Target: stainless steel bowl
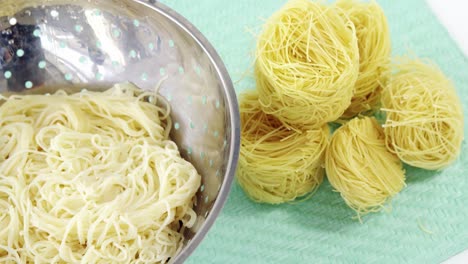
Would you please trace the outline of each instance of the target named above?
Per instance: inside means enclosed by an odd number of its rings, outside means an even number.
[[[174,126],[172,135],[186,159],[194,164],[204,180],[197,196],[196,211],[200,219],[193,228],[186,232],[187,243],[182,251],[172,262],[179,263],[184,261],[196,248],[210,228],[225,202],[233,180],[239,151],[239,116],[236,98],[232,83],[220,58],[213,48],[197,29],[181,16],[156,1],[126,0],[89,0],[85,1],[57,0],[28,1],[24,0],[3,0],[0,11],[0,93],[47,93],[59,88],[76,89],[105,89],[116,83],[131,81],[143,89],[153,89],[160,84],[160,93],[171,103]]]

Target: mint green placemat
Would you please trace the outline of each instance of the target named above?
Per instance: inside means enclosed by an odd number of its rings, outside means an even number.
[[[460,160],[442,172],[428,172],[407,167],[407,188],[392,201],[393,211],[389,213],[382,212],[365,217],[363,225],[351,218],[354,214],[326,181],[314,197],[304,203],[273,206],[257,204],[250,201],[235,183],[226,206],[203,242],[187,262],[192,263],[425,263],[438,263],[468,248],[468,163],[467,146],[464,142]],[[252,87],[254,83],[251,75],[241,78],[252,65],[255,40],[247,29],[257,30],[262,25],[262,18],[267,18],[286,1],[266,0],[198,0],[164,0],[163,2],[189,19],[212,43],[223,59],[239,92]],[[423,0],[380,1],[390,23],[394,55],[400,55],[410,50],[419,56],[432,58],[455,83],[464,105],[465,114],[468,104],[468,60],[460,51]]]

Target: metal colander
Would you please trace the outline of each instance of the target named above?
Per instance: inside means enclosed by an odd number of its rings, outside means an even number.
[[[170,9],[154,1],[124,0],[89,0],[85,1],[61,0],[28,1],[3,0],[0,5],[0,93],[47,93],[59,89],[106,89],[114,84],[129,81],[144,89],[153,89],[158,86],[160,94],[165,97],[172,107],[172,116],[174,123],[172,138],[178,145],[184,158],[193,163],[203,178],[201,187],[197,195],[196,209],[199,219],[194,228],[186,232],[187,244],[184,249],[172,262],[183,262],[200,242],[213,223],[226,199],[232,182],[239,149],[239,118],[237,102],[230,78],[221,60],[206,39],[190,23]]]

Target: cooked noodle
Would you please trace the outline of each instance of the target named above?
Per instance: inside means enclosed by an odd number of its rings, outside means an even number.
[[[169,108],[157,106],[158,97],[153,93],[144,93],[130,85],[124,86],[118,85],[104,93],[86,92],[68,95],[61,90],[51,96],[41,95],[15,95],[2,99],[4,103],[0,107],[0,263],[164,263],[176,255],[183,245],[183,229],[192,226],[196,220],[192,199],[200,184],[200,176],[190,163],[181,158],[177,146],[168,137],[171,125]]]

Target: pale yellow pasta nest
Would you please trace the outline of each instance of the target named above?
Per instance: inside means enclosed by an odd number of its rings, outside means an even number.
[[[241,121],[242,125],[241,150],[237,175],[237,179],[246,193],[255,201],[274,204],[292,201],[299,197],[313,193],[323,181],[323,162],[324,152],[328,142],[329,130],[327,125],[300,133],[287,128],[274,116],[262,112],[256,92],[251,92],[241,96]]]
[[[359,53],[354,25],[339,9],[306,0],[292,0],[270,18],[266,23],[263,30],[258,39],[256,54],[255,71],[260,102],[264,112],[274,116],[289,128],[298,129],[314,127],[320,127],[327,122],[334,121],[339,118],[350,104],[359,70]]]
[[[337,7],[343,10],[355,26],[358,43],[359,53],[359,75],[355,85],[354,93],[351,104],[342,116],[343,119],[348,119],[360,114],[371,114],[379,106],[382,87],[386,82],[388,77],[390,63],[391,49],[391,41],[389,28],[386,16],[381,8],[375,1],[367,2],[363,2],[355,0],[341,0],[336,3]]]
[[[396,155],[392,154],[386,149],[385,138],[382,127],[377,122],[375,118],[366,117],[364,118],[356,118],[347,123],[335,131],[326,152],[325,165],[327,176],[332,186],[337,190],[348,205],[358,213],[358,216],[371,212],[380,211],[384,206],[386,201],[398,193],[405,185],[405,175],[401,162]]]
[[[384,90],[382,97],[382,103],[387,119],[385,124],[386,144],[390,150],[406,163],[416,167],[432,170],[441,169],[455,161],[459,155],[464,133],[464,122],[462,109],[460,101],[452,82],[443,74],[437,66],[429,62],[425,63],[423,61],[406,58],[401,58],[394,66],[394,73],[388,85]]]

